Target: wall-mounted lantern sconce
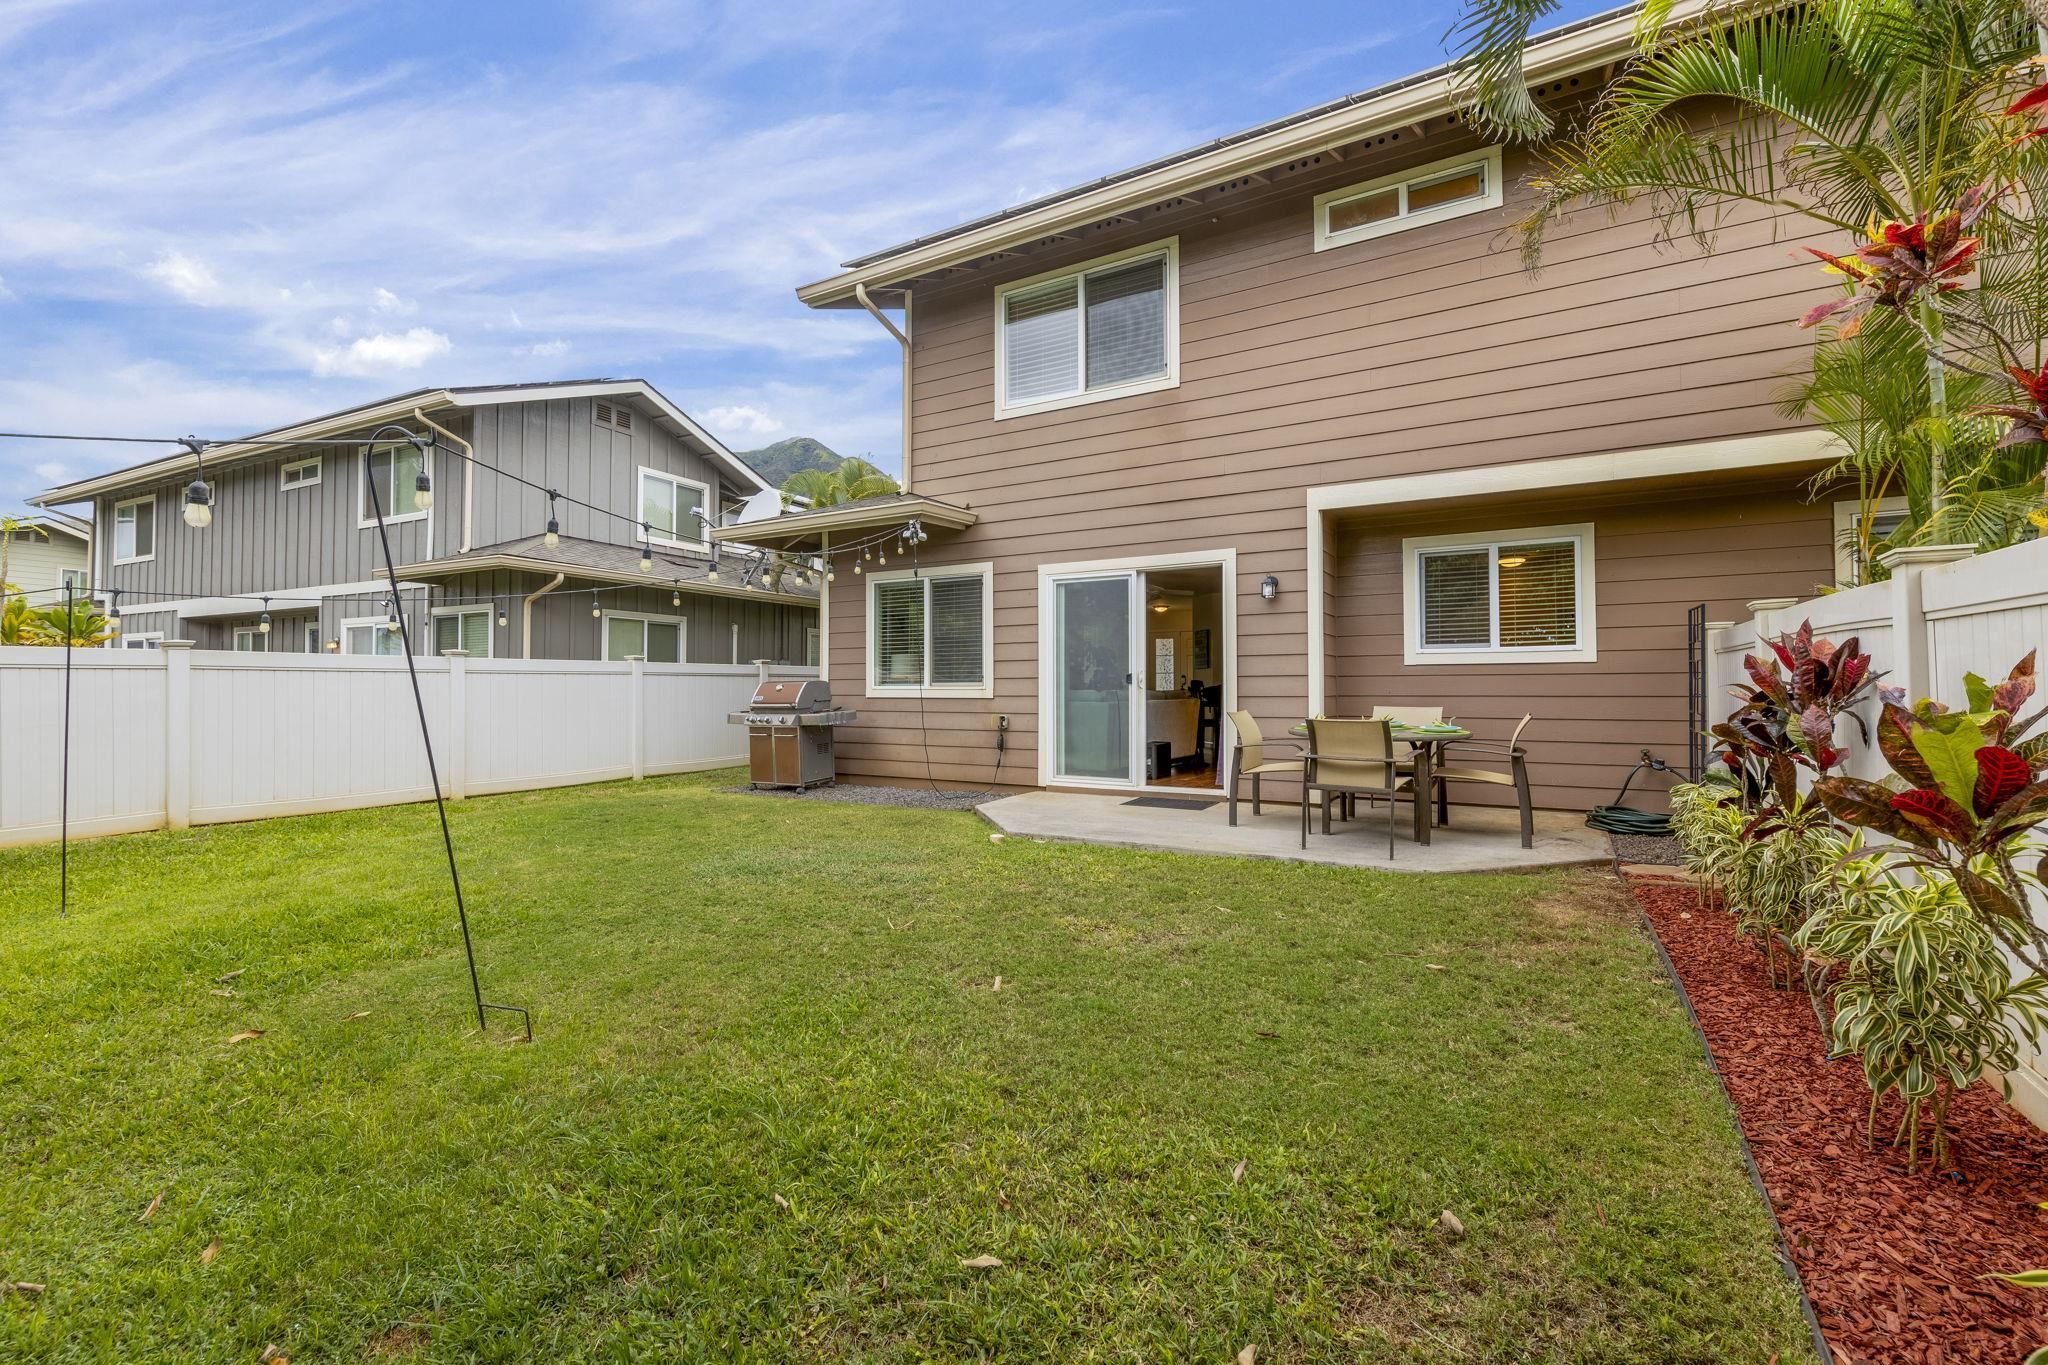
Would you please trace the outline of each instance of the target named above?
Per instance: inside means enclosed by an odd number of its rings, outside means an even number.
[[[1261,582],[1260,589],[1262,598],[1267,601],[1272,601],[1276,599],[1279,591],[1279,581],[1276,576],[1268,574]]]

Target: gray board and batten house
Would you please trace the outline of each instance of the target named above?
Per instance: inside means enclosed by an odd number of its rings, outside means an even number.
[[[389,625],[392,602],[360,447],[277,443],[360,438],[389,423],[435,439],[426,461],[434,498],[425,511],[413,507],[420,458],[411,448],[379,449],[371,465],[399,571],[398,597],[419,653],[464,648],[473,656],[594,660],[643,655],[653,662],[811,662],[819,649],[817,593],[791,575],[751,574],[727,551],[717,574],[702,518],[729,519],[741,503],[771,485],[643,379],[594,379],[547,383],[415,390],[208,449],[204,469],[213,494],[213,524],[196,530],[179,515],[195,463],[187,452],[51,489],[36,500],[40,505],[90,503],[95,535],[94,587],[118,602],[125,648],[182,638],[201,648],[369,654],[396,653],[402,646]],[[543,489],[557,490],[558,544],[545,544],[551,504]],[[654,552],[653,572],[639,568],[643,543]],[[259,629],[267,596],[271,630]]]

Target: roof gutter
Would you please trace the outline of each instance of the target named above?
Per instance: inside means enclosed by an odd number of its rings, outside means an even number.
[[[524,598],[522,612],[522,659],[532,659],[532,636],[531,629],[533,605],[537,599],[559,587],[566,579],[566,573],[557,572],[553,578],[538,589]]]
[[[474,499],[474,449],[470,443],[428,417],[422,409],[415,407],[412,413],[415,419],[452,444],[460,446],[466,459],[463,475],[464,489],[460,553],[469,553],[472,543]]]
[[[855,287],[884,288],[916,276],[974,260],[1013,244],[1079,227],[1416,122],[1454,108],[1458,102],[1455,75],[1448,66],[1350,97],[1332,107],[1296,116],[1162,160],[1101,182],[862,258],[838,275],[797,288],[798,299],[809,307],[828,307],[856,301]],[[1531,85],[1627,58],[1637,50],[1635,6],[1534,38],[1525,51],[1525,77]],[[1665,22],[1670,27],[1693,21],[1710,9],[1715,0],[1676,0]]]
[[[898,341],[901,351],[901,476],[898,488],[907,493],[911,488],[912,459],[911,423],[912,419],[912,352],[910,336],[906,330],[898,328],[870,298],[865,284],[857,282],[853,288],[853,295],[857,302]],[[905,313],[905,328],[912,326],[912,302],[910,290],[903,293],[902,305]]]

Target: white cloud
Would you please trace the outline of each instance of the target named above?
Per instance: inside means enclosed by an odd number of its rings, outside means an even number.
[[[407,316],[416,311],[416,305],[387,289],[380,287],[373,292],[373,306],[375,311],[388,315]]]
[[[16,297],[12,291],[7,287],[4,276],[0,276],[0,302],[12,300]]]
[[[773,436],[784,429],[784,422],[753,406],[742,404],[717,406],[709,409],[704,413],[705,424],[723,435],[741,438],[764,438]]]
[[[535,343],[527,348],[529,354],[535,357],[548,358],[563,355],[570,349],[568,343],[560,339]]]
[[[220,290],[219,281],[205,262],[175,250],[164,250],[144,271],[149,277],[189,301],[202,303],[211,302]]]
[[[37,478],[49,485],[58,485],[69,481],[73,478],[71,466],[57,461],[46,461],[35,464],[31,471]]]
[[[313,360],[314,373],[324,375],[373,376],[419,368],[431,359],[449,353],[452,344],[446,335],[424,327],[416,327],[399,334],[380,333],[356,338],[344,349],[315,349]]]

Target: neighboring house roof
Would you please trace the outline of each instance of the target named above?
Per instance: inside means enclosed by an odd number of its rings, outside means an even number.
[[[563,536],[557,546],[548,547],[542,534],[483,546],[466,553],[402,566],[399,574],[407,580],[431,580],[475,571],[503,569],[541,573],[563,572],[574,578],[613,584],[644,586],[659,591],[679,584],[687,591],[816,605],[819,595],[815,586],[800,586],[786,576],[780,589],[768,592],[758,571],[754,576],[754,587],[741,587],[747,573],[744,565],[729,557],[722,562],[719,582],[708,580],[709,561],[683,558],[660,546],[655,547],[655,569],[649,573],[639,571],[640,548]]]
[[[973,526],[979,517],[967,507],[913,493],[898,492],[786,513],[775,517],[714,527],[709,536],[719,544],[752,544],[807,553],[822,549],[822,537],[836,533],[852,534],[905,523],[914,519],[935,529],[958,531]]]
[[[18,519],[22,525],[69,536],[89,545],[91,540],[92,528],[90,521],[56,510],[44,509],[31,516]]]
[[[759,491],[773,486],[643,378],[596,378],[532,383],[417,389],[210,447],[204,458],[209,466],[278,454],[278,442],[332,437],[385,421],[402,421],[416,409],[472,408],[497,403],[590,397],[634,397],[644,402],[655,420],[668,422],[678,435],[701,446],[705,454],[731,471],[743,484]],[[81,501],[106,493],[184,475],[193,468],[193,457],[182,449],[176,454],[48,490],[31,500],[38,506]]]
[[[1421,121],[1455,111],[1460,103],[1452,68],[1446,64],[845,262],[843,273],[797,288],[798,299],[812,307],[857,307],[856,286],[873,293],[895,294],[916,281],[1004,259],[1154,213],[1204,206],[1262,183],[1268,172],[1309,157],[1338,153],[1349,143],[1416,126]],[[1525,51],[1525,72],[1531,87],[1626,59],[1636,51],[1636,5],[1628,5],[1533,36]],[[1666,23],[1686,23],[1708,10],[1710,0],[1675,0]]]

